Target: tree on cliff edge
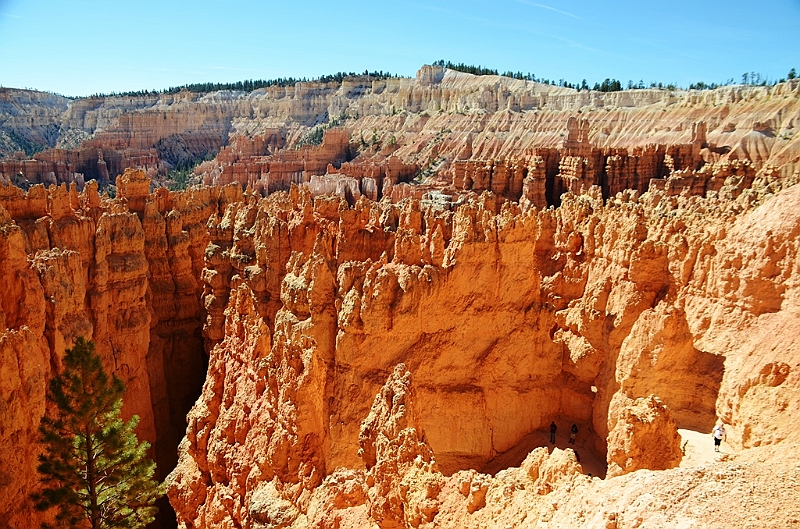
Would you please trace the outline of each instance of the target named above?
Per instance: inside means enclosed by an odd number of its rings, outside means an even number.
[[[124,384],[115,376],[110,381],[92,342],[79,338],[72,349],[66,351],[63,371],[51,381],[48,394],[48,411],[40,422],[40,440],[45,451],[39,457],[38,469],[42,490],[32,495],[37,510],[44,511],[54,507],[58,508],[55,518],[58,527],[125,528],[139,528],[154,520],[156,498],[163,494],[162,487],[152,479],[156,465],[147,457],[148,443],[138,441],[134,429],[138,422],[137,416],[124,423],[120,416]]]

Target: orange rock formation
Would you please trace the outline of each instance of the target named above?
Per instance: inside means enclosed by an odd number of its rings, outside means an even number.
[[[786,326],[796,297],[781,286],[791,273],[798,224],[790,219],[774,236],[789,245],[779,252],[746,242],[748,235],[777,220],[798,193],[796,186],[766,199],[751,191],[737,199],[673,197],[656,190],[641,197],[626,192],[604,204],[597,189],[587,196],[566,195],[559,210],[527,211],[484,195],[446,212],[411,201],[398,205],[361,200],[353,206],[293,189],[292,194],[233,207],[209,225],[216,234],[204,275],[212,279],[205,291],[228,303],[210,313],[209,329],[217,329],[204,392],[191,413],[178,467],[170,476],[170,500],[185,525],[266,523],[318,527],[359,526],[489,525],[518,516],[521,505],[537,505],[537,517],[553,516],[536,497],[572,487],[599,488],[583,476],[575,454],[558,452],[552,478],[516,477],[533,448],[547,445],[544,429],[555,418],[563,431],[573,422],[579,425],[579,454],[591,465],[607,459],[610,477],[641,468],[674,468],[682,457],[677,427],[709,432],[718,417],[731,426],[730,444],[742,448],[778,440],[770,434],[754,436],[741,413],[758,407],[787,443],[792,443],[790,402],[798,403],[797,380],[788,377],[797,361],[796,347],[771,334],[773,314]],[[723,336],[742,330],[760,338],[736,344]],[[728,262],[740,262],[738,281],[722,280]],[[510,502],[502,491],[520,479],[521,498]],[[778,389],[787,408],[750,384]],[[782,294],[745,301],[752,287],[765,295],[774,288]],[[771,280],[762,276],[763,259],[774,259]],[[535,452],[539,473],[547,452]],[[476,473],[490,468],[496,477]]]
[[[196,397],[205,369],[201,332],[202,318],[200,275],[208,236],[204,227],[206,219],[221,205],[241,198],[241,192],[232,188],[210,189],[175,195],[163,190],[150,196],[149,181],[143,172],[130,171],[118,179],[121,195],[115,203],[99,197],[94,181],[79,195],[75,187],[35,186],[26,194],[14,187],[0,186],[0,268],[5,285],[0,313],[2,362],[0,371],[3,405],[0,459],[4,474],[0,513],[10,528],[34,524],[27,495],[35,486],[38,420],[44,412],[46,383],[54,369],[58,369],[65,350],[80,335],[93,340],[108,369],[118,374],[128,385],[123,413],[140,415],[139,435],[153,444],[160,471],[164,474],[176,463],[175,447],[183,434],[184,416]]]
[[[607,93],[574,90],[496,76],[474,76],[436,67],[423,67],[415,79],[347,79],[340,83],[307,82],[288,87],[275,86],[251,92],[186,93],[68,100],[49,94],[3,89],[0,93],[10,114],[0,117],[4,128],[46,147],[58,147],[36,155],[34,160],[0,160],[0,180],[9,181],[21,175],[20,183],[57,183],[94,179],[112,181],[128,167],[147,168],[151,177],[176,164],[192,162],[222,149],[215,163],[198,170],[208,183],[238,182],[268,191],[285,188],[292,182],[308,182],[311,175],[341,174],[358,179],[365,196],[384,195],[381,182],[366,181],[390,154],[395,160],[392,164],[409,168],[396,183],[422,177],[435,187],[453,186],[458,190],[473,189],[474,177],[464,179],[458,161],[471,161],[484,168],[497,167],[496,175],[479,171],[476,190],[490,189],[518,200],[536,155],[546,161],[544,196],[536,184],[527,187],[531,203],[557,204],[562,192],[600,185],[606,198],[631,187],[646,192],[652,179],[668,179],[673,172],[697,172],[703,163],[750,161],[756,171],[772,166],[784,179],[800,169],[798,137],[794,132],[800,84],[795,80],[769,87],[730,86],[711,91],[632,90]],[[314,128],[335,124],[350,132],[351,144],[343,145],[340,138],[328,142],[331,152],[289,149]],[[682,174],[670,184],[676,190],[704,188],[708,176]],[[398,199],[425,193],[387,189],[385,195]],[[336,169],[348,161],[348,173],[327,170],[330,163]],[[542,149],[559,150],[545,155]]]
[[[98,184],[0,187],[0,389],[0,519],[12,529],[37,524],[26,497],[35,488],[36,428],[45,406],[45,388],[65,349],[80,335],[94,339],[107,367],[128,382],[124,413],[141,415],[139,434],[150,441],[180,527],[609,527],[791,527],[800,516],[792,468],[800,463],[795,411],[800,405],[800,329],[798,144],[789,132],[800,108],[800,83],[672,94],[651,90],[599,95],[495,77],[480,78],[426,66],[416,78],[275,87],[250,94],[183,95],[116,102],[81,100],[55,112],[92,130],[109,178],[116,170],[107,149],[162,152],[203,150],[232,130],[232,142],[197,170],[214,185],[174,193],[152,188],[149,172],[128,170],[118,180],[115,200],[99,195]],[[728,426],[724,455],[687,468],[687,438],[708,434],[718,421]],[[293,147],[323,115],[345,115],[343,128],[328,129],[320,147]],[[65,149],[54,182],[70,180],[72,150]],[[547,442],[551,420],[559,425],[555,445]],[[579,428],[575,445],[568,442],[570,425]]]

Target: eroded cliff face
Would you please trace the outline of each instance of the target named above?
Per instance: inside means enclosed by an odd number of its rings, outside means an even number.
[[[800,169],[800,137],[795,132],[800,116],[800,84],[795,80],[769,87],[731,86],[707,91],[631,90],[609,93],[580,91],[498,76],[477,76],[425,65],[415,79],[354,77],[338,83],[306,82],[245,92],[230,91],[71,99],[29,91],[3,89],[0,116],[0,151],[0,179],[25,184],[97,181],[111,182],[128,167],[145,167],[153,178],[178,164],[191,164],[226,147],[235,146],[197,173],[209,183],[222,184],[232,181],[281,189],[325,174],[354,177],[360,193],[372,198],[391,196],[394,200],[423,195],[419,188],[384,189],[384,180],[403,183],[421,179],[435,188],[452,187],[452,192],[488,189],[518,201],[526,177],[532,177],[526,197],[538,207],[557,204],[561,193],[599,185],[607,198],[628,187],[645,192],[651,179],[667,179],[666,186],[677,193],[688,188],[699,194],[718,190],[728,176],[750,178],[744,160],[752,164],[752,173],[771,166],[784,179]],[[343,126],[350,134],[347,157],[296,156],[292,148],[332,126]],[[382,167],[388,157],[411,169],[407,174]],[[50,148],[28,160],[19,150],[27,146]],[[697,174],[706,161],[719,164]]]
[[[798,356],[792,332],[799,293],[794,285],[799,224],[790,211],[800,192],[796,185],[774,194],[762,187],[732,199],[671,196],[656,190],[641,196],[628,191],[604,203],[598,188],[585,195],[564,195],[560,209],[526,210],[485,193],[449,210],[413,201],[374,203],[363,198],[350,207],[342,198],[316,197],[303,188],[231,205],[207,224],[212,234],[204,271],[208,337],[213,340],[204,392],[191,412],[178,466],[170,477],[169,496],[183,527],[369,526],[394,527],[459,524],[485,526],[520,515],[519,505],[529,503],[529,525],[555,515],[535,498],[567,485],[602,491],[604,487],[582,476],[574,452],[542,453],[549,421],[578,425],[583,463],[618,476],[640,468],[671,469],[682,459],[678,428],[709,432],[718,417],[730,425],[729,442],[735,447],[797,442],[790,414],[799,401]],[[544,464],[555,457],[555,477],[540,480],[532,469],[523,478],[506,468]],[[394,448],[380,452],[373,439],[381,427]],[[378,398],[395,411],[376,413]],[[414,390],[394,390],[398,376]],[[509,500],[509,486],[521,497]]]
[[[115,202],[100,197],[93,181],[82,194],[76,188],[35,186],[27,194],[14,187],[0,187],[0,268],[3,278],[0,345],[0,387],[3,393],[0,424],[2,483],[0,517],[6,527],[27,527],[37,522],[27,495],[35,489],[38,425],[45,408],[45,390],[53,372],[59,368],[64,352],[79,335],[93,340],[107,370],[118,375],[127,385],[123,415],[140,415],[139,436],[151,442],[162,478],[176,463],[175,448],[184,432],[185,415],[199,393],[206,367],[201,334],[204,313],[199,301],[202,288],[199,279],[208,238],[204,225],[207,218],[230,200],[240,200],[241,192],[233,188],[209,189],[173,194],[163,190],[150,196],[149,181],[142,172],[130,171],[118,180],[122,195]]]
[[[99,196],[93,183],[81,194],[74,188],[2,189],[3,252],[1,261],[10,293],[3,296],[3,519],[12,528],[32,523],[30,510],[21,507],[34,486],[37,420],[44,412],[46,384],[66,348],[79,334],[95,339],[108,367],[127,381],[126,413],[141,415],[140,435],[153,442],[162,473],[175,464],[174,448],[183,433],[183,415],[195,397],[205,367],[204,345],[210,360],[201,396],[190,413],[178,461],[170,477],[170,500],[183,527],[396,527],[534,525],[554,520],[588,526],[614,523],[623,528],[646,520],[665,526],[684,516],[677,499],[686,480],[696,488],[705,478],[682,470],[663,470],[654,483],[624,476],[637,469],[671,469],[682,459],[677,428],[708,432],[718,418],[729,425],[728,443],[746,455],[748,448],[775,445],[780,452],[746,456],[713,467],[731,479],[716,493],[743,502],[743,480],[765,479],[764,463],[797,447],[791,411],[799,404],[796,288],[799,217],[794,213],[800,190],[764,177],[734,198],[673,196],[656,189],[643,195],[626,191],[605,202],[598,187],[583,195],[566,194],[559,209],[524,208],[487,192],[456,203],[371,201],[365,197],[350,205],[339,196],[314,196],[305,186],[264,197],[242,194],[240,187],[206,188],[185,193],[151,192],[144,172],[129,172],[117,182],[121,197],[113,202]],[[647,506],[639,502],[603,507],[611,496],[652,494]],[[558,448],[549,453],[546,430],[551,420],[560,424]],[[569,424],[578,425],[577,445],[565,444]],[[777,527],[794,515],[790,508],[771,516]]]
[[[580,92],[494,76],[477,77],[447,70],[436,73],[424,66],[416,80],[375,81],[370,88],[341,97],[331,96],[326,122],[310,129],[292,121],[290,126],[265,117],[238,120],[230,145],[212,162],[199,165],[194,171],[207,184],[224,184],[234,181],[263,193],[288,189],[291,183],[307,184],[316,195],[335,192],[344,197],[391,198],[394,203],[409,197],[421,199],[433,191],[455,200],[469,191],[488,191],[539,209],[559,203],[562,192],[583,193],[596,184],[606,199],[627,188],[645,192],[652,186],[673,194],[689,193],[700,196],[720,192],[725,185],[734,196],[751,185],[757,173],[764,172],[781,179],[793,178],[799,167],[800,149],[794,131],[798,118],[798,84],[792,82],[769,88],[728,87],[709,92],[644,90],[607,94]],[[323,141],[322,148],[288,149],[336,124],[336,139]],[[349,149],[336,149],[343,131],[349,133]]]
[[[647,90],[603,95],[423,67],[416,79],[307,83],[258,91],[73,102],[64,112],[57,99],[47,104],[83,131],[82,144],[3,164],[53,185],[22,190],[0,184],[0,275],[5,278],[0,318],[0,521],[13,528],[36,524],[26,499],[35,486],[36,428],[44,410],[46,384],[77,335],[94,339],[107,367],[128,383],[124,414],[140,414],[140,436],[152,442],[162,478],[171,470],[168,495],[181,527],[471,527],[564,525],[590,527],[737,526],[729,505],[748,503],[748,513],[768,526],[787,527],[798,517],[795,482],[776,481],[772,464],[794,465],[799,439],[792,416],[800,401],[798,209],[797,81],[768,88],[740,87],[674,94]],[[152,188],[166,152],[196,154],[230,140],[217,157],[196,168],[207,186],[178,193]],[[728,425],[727,445],[737,452],[700,467],[678,468],[688,449],[676,430],[706,433],[720,420]],[[118,198],[110,200],[76,170],[83,163],[102,181],[131,164],[142,167],[117,179]],[[325,116],[343,116],[318,146],[294,147]],[[551,420],[559,425],[555,447],[547,441]],[[579,429],[575,445],[567,441],[572,423]]]

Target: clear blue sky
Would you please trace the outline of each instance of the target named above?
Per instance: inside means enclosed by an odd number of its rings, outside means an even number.
[[[318,76],[339,71],[383,70],[411,77],[421,65],[439,59],[532,73],[539,77],[577,82],[585,78],[591,84],[607,77],[629,80],[672,82],[685,86],[695,81],[722,82],[731,77],[739,81],[743,72],[755,71],[772,79],[784,77],[792,66],[800,69],[800,0],[748,1],[699,1],[693,0],[604,2],[584,0],[499,0],[482,2],[469,0],[271,1],[192,1],[0,0],[0,86],[49,90],[67,95],[160,88],[195,82]]]

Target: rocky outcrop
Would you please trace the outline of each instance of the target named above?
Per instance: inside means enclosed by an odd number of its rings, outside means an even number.
[[[4,496],[14,499],[3,511],[12,527],[24,522],[18,509],[31,489],[36,453],[35,426],[44,408],[44,387],[65,348],[79,335],[92,336],[109,366],[129,383],[125,414],[141,414],[140,434],[154,442],[158,461],[169,469],[170,451],[181,435],[183,413],[197,394],[186,373],[199,376],[209,355],[205,386],[192,411],[169,490],[181,525],[239,523],[266,526],[394,525],[520,523],[525,512],[537,520],[555,519],[554,501],[576,516],[568,490],[612,495],[585,472],[603,475],[607,459],[611,474],[675,465],[676,428],[703,430],[720,418],[729,425],[729,443],[740,448],[792,442],[792,410],[800,401],[795,342],[777,329],[791,328],[798,298],[792,277],[799,221],[791,215],[798,187],[758,178],[738,195],[678,196],[659,191],[621,193],[605,202],[598,187],[583,195],[566,194],[559,209],[527,209],[489,193],[455,201],[435,196],[397,203],[314,195],[304,186],[267,196],[243,195],[239,186],[150,194],[146,174],[130,172],[118,180],[119,198],[102,199],[91,181],[80,194],[76,188],[35,186],[27,193],[3,186],[3,273],[14,280],[2,306],[5,409],[3,428],[16,449],[4,453]],[[548,451],[545,430],[550,421],[579,425],[579,446]]]
[[[373,402],[369,415],[362,423],[359,438],[359,455],[367,467],[366,483],[370,517],[382,526],[403,526],[407,523],[416,527],[422,522],[431,522],[437,509],[435,499],[441,487],[441,482],[434,477],[413,485],[423,485],[424,491],[410,490],[414,477],[428,474],[435,469],[432,452],[424,442],[424,432],[417,418],[410,379],[411,373],[405,371],[405,365],[399,364]]]
[[[730,86],[708,91],[631,90],[609,93],[579,91],[499,76],[476,76],[426,65],[415,79],[352,77],[339,83],[305,82],[290,86],[273,86],[248,93],[227,91],[204,94],[186,93],[65,100],[48,94],[4,89],[6,109],[0,117],[0,128],[7,136],[25,134],[40,147],[61,147],[35,156],[37,161],[0,165],[0,179],[7,182],[22,174],[21,184],[72,182],[80,172],[86,180],[112,181],[128,167],[140,167],[162,176],[167,168],[195,163],[219,150],[217,162],[199,171],[209,183],[238,182],[268,192],[287,189],[290,183],[308,182],[311,175],[338,174],[354,177],[374,171],[375,154],[392,157],[439,189],[453,182],[453,164],[459,160],[498,166],[497,182],[489,188],[518,200],[522,184],[501,169],[516,165],[538,149],[558,149],[562,163],[548,161],[548,205],[557,205],[561,193],[600,185],[606,198],[631,187],[645,192],[651,178],[664,179],[673,171],[698,172],[705,163],[750,160],[756,172],[773,168],[785,179],[800,168],[798,136],[793,134],[800,84],[795,80],[769,87]],[[343,157],[333,153],[320,163],[297,145],[339,126],[350,132],[349,154]],[[343,161],[352,164],[346,173],[325,171],[329,162],[337,169]],[[22,146],[10,144],[3,154],[10,157]],[[49,116],[50,131],[43,130],[42,116]],[[369,184],[381,193],[383,183]],[[101,159],[106,163],[108,175],[103,174]]]
[[[791,481],[772,481],[777,458],[794,464],[798,437],[793,412],[800,406],[798,245],[800,196],[794,140],[750,141],[787,126],[797,103],[796,84],[671,96],[652,91],[597,95],[494,77],[481,78],[430,68],[415,81],[403,79],[300,84],[241,94],[150,96],[108,108],[102,99],[72,104],[68,118],[117,146],[92,155],[97,173],[115,177],[113,150],[200,151],[228,125],[240,137],[197,171],[232,183],[175,193],[156,188],[146,170],[121,174],[115,200],[99,195],[97,182],[66,186],[0,187],[0,273],[10,281],[0,306],[0,420],[0,517],[12,528],[37,523],[21,507],[34,486],[36,425],[44,410],[44,389],[66,348],[80,334],[94,339],[107,367],[129,383],[124,413],[141,415],[140,435],[152,442],[162,475],[171,468],[168,493],[181,527],[541,527],[547,525],[614,527],[714,525],[712,510],[739,503],[781,528],[797,518]],[[717,420],[727,424],[729,453],[703,468],[673,468],[682,459],[677,429],[706,433]],[[294,148],[301,138],[334,115],[344,128],[329,127],[321,145]],[[163,116],[176,109],[201,109],[196,117]],[[554,447],[546,434],[551,420],[559,425]],[[578,426],[577,444],[566,443],[570,424]],[[147,128],[141,144],[129,128]],[[766,111],[759,102],[781,93]],[[769,498],[788,498],[781,510]]]
[[[610,429],[608,440],[608,476],[613,477],[644,468],[656,470],[663,470],[678,466],[682,457],[680,436],[668,409],[658,398],[652,395],[646,398],[640,398],[633,401],[612,402],[613,415],[610,421],[613,425]]]
[[[271,482],[270,505],[291,505],[293,523],[328,527],[339,523],[420,526],[474,513],[486,522],[516,513],[496,492],[518,477],[526,456],[547,443],[544,431],[550,422],[581,425],[580,459],[609,461],[612,476],[642,468],[671,468],[681,459],[677,428],[704,430],[718,417],[731,426],[731,444],[777,441],[770,433],[745,426],[742,410],[760,409],[780,422],[789,418],[767,395],[779,390],[785,398],[796,399],[795,380],[772,359],[751,360],[753,348],[721,339],[725,327],[768,325],[757,315],[790,309],[794,294],[770,298],[763,283],[750,305],[731,305],[730,313],[713,312],[713,306],[748,297],[728,291],[738,283],[709,280],[730,267],[720,263],[741,259],[740,277],[760,276],[764,257],[737,257],[740,248],[755,248],[752,243],[728,241],[731,221],[754,227],[763,212],[791,202],[795,186],[776,194],[756,186],[736,198],[673,196],[654,190],[641,196],[631,191],[604,202],[598,187],[583,195],[566,195],[559,209],[526,211],[489,193],[442,209],[432,201],[376,204],[361,197],[352,206],[340,198],[313,197],[307,189],[293,188],[286,203],[270,198],[228,207],[223,216],[209,224],[215,234],[206,255],[207,333],[214,342],[205,390],[193,411],[177,468],[170,477],[170,497],[182,525],[195,526],[215,515],[244,526],[253,520],[253,492]],[[567,480],[531,478],[537,496],[561,493],[585,472],[574,455],[567,455]],[[381,468],[377,438],[398,455],[408,446],[424,446],[402,461],[436,466],[401,469],[393,458]],[[780,258],[769,284],[776,288],[793,261]],[[782,363],[791,366],[792,348],[781,353]],[[781,233],[797,228],[791,219]],[[759,387],[738,385],[746,378]],[[544,506],[537,516],[553,516]],[[479,474],[489,467],[496,477]],[[779,255],[795,255],[787,246]]]
[[[254,149],[253,145],[267,145],[268,136],[260,136],[252,141],[237,141],[233,147],[228,147],[213,161],[201,164],[195,171],[206,185],[218,185],[236,182],[263,195],[282,190],[288,190],[292,184],[306,184],[314,195],[335,194],[347,199],[351,203],[363,195],[373,200],[379,200],[386,196],[392,196],[392,187],[400,183],[410,181],[418,171],[415,164],[406,165],[397,157],[377,154],[368,159],[365,157],[356,163],[345,161],[352,159],[355,148],[350,145],[350,136],[346,130],[332,129],[325,132],[320,146],[305,145],[296,150],[286,150],[271,154],[250,154],[264,151],[263,147]]]
[[[0,154],[0,159],[12,156],[16,153],[23,153],[48,147],[55,147],[60,134],[59,122],[63,114],[69,106],[70,100],[62,96],[31,90],[10,89],[0,87]]]
[[[117,150],[99,147],[83,147],[75,150],[53,149],[35,154],[32,159],[14,159],[0,160],[0,183],[7,184],[12,183],[18,186],[27,187],[34,184],[55,185],[76,183],[81,190],[85,182],[93,179],[104,184],[111,183],[110,175],[119,175],[129,168],[139,168],[154,176],[162,166],[156,149],[143,149],[137,150],[129,149]]]
[[[496,194],[521,203],[526,207],[535,206],[540,208],[558,204],[563,193],[583,194],[593,186],[600,187],[604,199],[628,190],[634,190],[643,193],[651,187],[666,191],[670,194],[687,194],[704,197],[708,192],[719,193],[725,186],[725,192],[734,197],[753,184],[756,173],[754,164],[748,160],[724,159],[714,152],[717,148],[706,143],[706,126],[703,121],[693,124],[691,143],[680,145],[648,145],[631,149],[598,149],[593,147],[588,138],[589,121],[570,118],[567,124],[567,135],[559,149],[531,149],[522,160],[455,160],[452,165],[452,185],[456,190],[491,191]]]
[[[258,189],[265,194],[276,191],[289,189],[290,184],[308,182],[311,175],[324,175],[329,164],[339,165],[349,157],[349,134],[342,130],[333,130],[325,132],[321,146],[304,146],[296,150],[285,150],[272,155],[260,154],[256,155],[248,154],[252,149],[250,142],[244,142],[244,151],[239,150],[240,141],[232,148],[226,149],[223,156],[211,163],[204,164],[198,169],[205,185],[224,185],[235,181],[243,186]],[[267,137],[258,137],[253,143],[264,145]]]
[[[35,489],[38,424],[45,408],[45,389],[64,352],[80,335],[93,340],[107,370],[116,373],[127,385],[123,416],[139,415],[138,436],[151,442],[162,478],[176,463],[175,449],[184,431],[184,416],[198,395],[206,365],[201,334],[204,313],[201,306],[199,277],[207,242],[206,219],[217,212],[219,205],[242,196],[227,188],[172,195],[165,190],[151,196],[145,173],[130,171],[118,179],[120,195],[116,201],[101,200],[92,181],[81,194],[75,188],[34,186],[27,194],[14,187],[0,187],[0,219],[2,223],[0,265],[12,291],[3,294],[0,312],[0,341],[3,361],[0,373],[3,412],[0,427],[4,449],[0,453],[4,473],[0,514],[8,527],[28,527],[32,521],[28,494]]]

